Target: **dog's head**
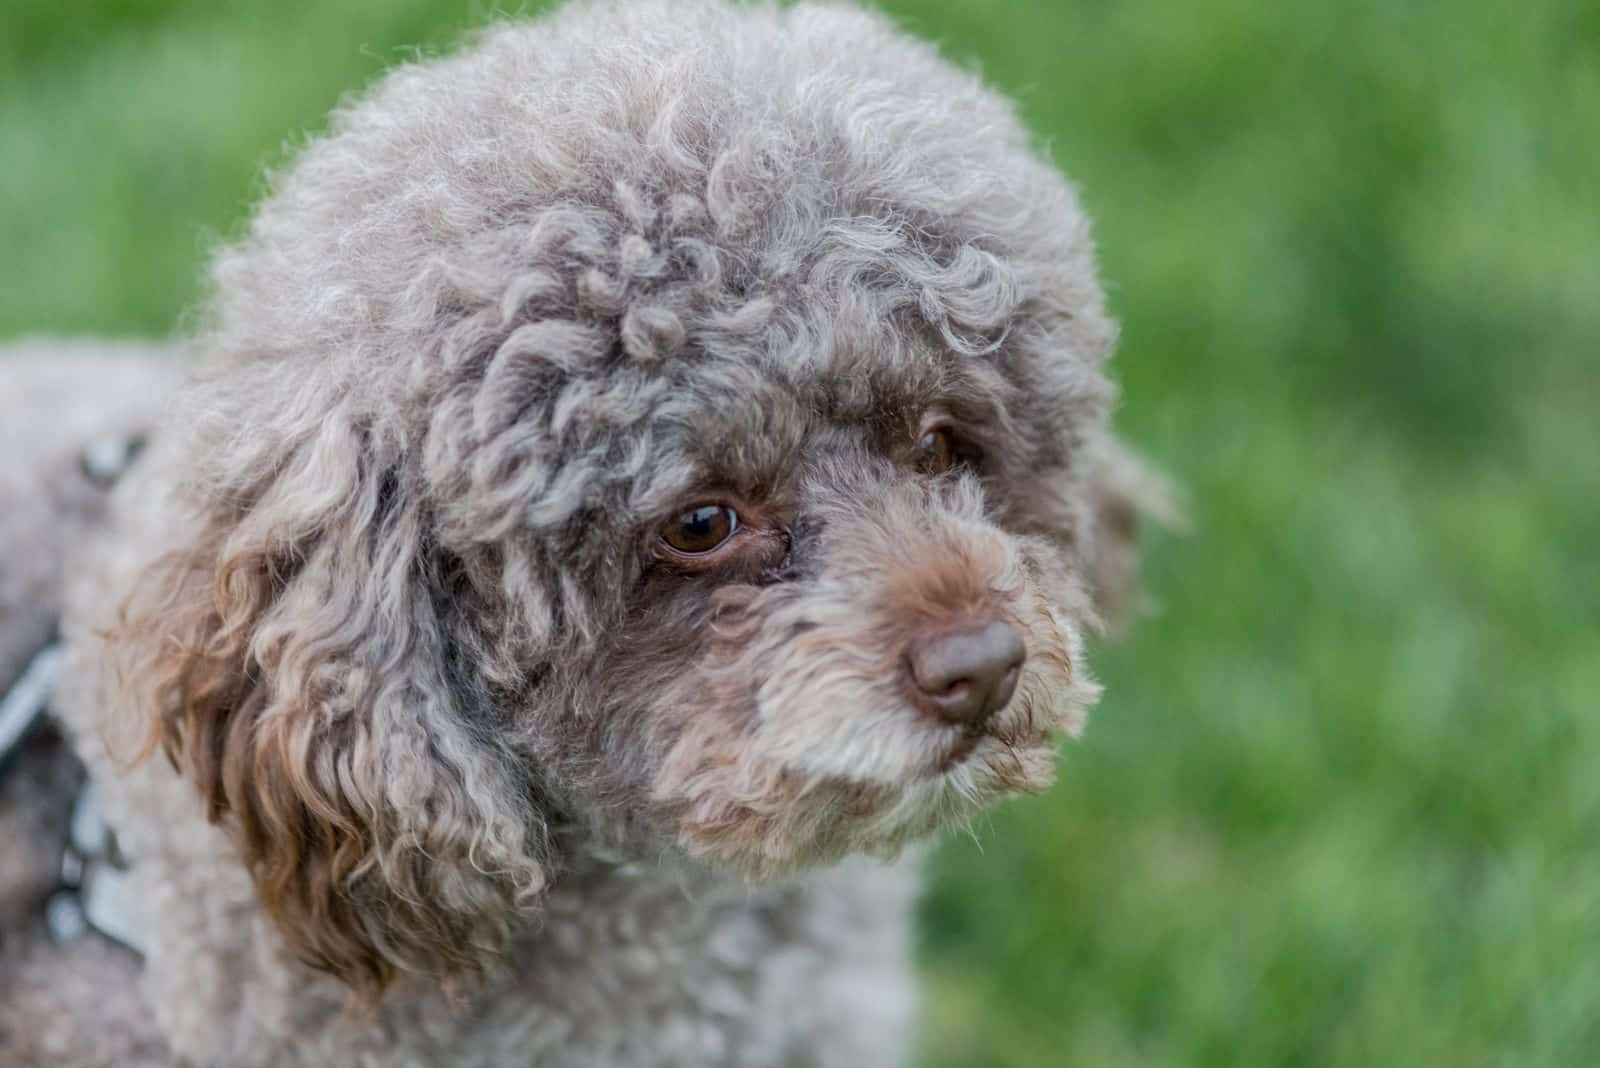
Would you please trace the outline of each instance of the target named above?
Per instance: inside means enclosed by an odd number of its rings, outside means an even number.
[[[139,650],[163,745],[236,834],[266,904],[305,959],[372,991],[399,971],[458,972],[484,961],[578,842],[766,876],[859,850],[887,852],[1006,793],[1046,786],[1057,734],[1077,730],[1094,695],[1080,643],[1127,580],[1133,486],[1107,428],[1111,339],[1084,219],[1068,186],[1033,151],[1005,103],[875,17],[836,8],[771,9],[679,4],[586,5],[539,24],[498,28],[461,56],[396,71],[279,180],[246,238],[218,258],[210,367],[181,408],[177,543],[134,596],[122,642]]]

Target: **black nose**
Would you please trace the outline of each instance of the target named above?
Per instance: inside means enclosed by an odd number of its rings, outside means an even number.
[[[913,681],[940,717],[952,723],[978,725],[1005,706],[1013,694],[1027,650],[1024,641],[1016,626],[998,621],[941,633],[914,641],[907,653]]]

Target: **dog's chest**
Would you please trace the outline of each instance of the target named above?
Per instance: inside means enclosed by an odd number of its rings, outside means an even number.
[[[792,886],[754,891],[721,887],[702,895],[647,877],[609,879],[551,893],[541,931],[513,948],[508,969],[468,1002],[465,1012],[449,1013],[440,1005],[395,1007],[384,1016],[388,1038],[404,1050],[430,1050],[417,1063],[550,1068],[633,1068],[893,1064],[910,1023],[911,981],[906,945],[909,900],[905,873],[863,863]]]

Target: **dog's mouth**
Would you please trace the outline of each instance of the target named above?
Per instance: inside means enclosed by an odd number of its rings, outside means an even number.
[[[963,731],[950,747],[947,753],[939,763],[938,772],[942,774],[947,772],[966,761],[973,754],[988,735],[987,731]]]
[[[1005,797],[1039,793],[1053,782],[1057,737],[1071,729],[1071,720],[1041,706],[1036,718],[1020,707],[987,724],[937,729],[921,723],[896,739],[880,740],[900,749],[898,776],[831,773],[824,762],[832,747],[818,740],[805,749],[810,762],[795,764],[756,755],[745,736],[730,736],[727,749],[701,744],[674,754],[655,784],[656,801],[666,804],[684,845],[697,854],[716,858],[755,878],[764,878],[859,851],[889,856],[914,839],[966,821],[984,806]]]
[[[1017,753],[1026,750],[1054,750],[1057,732],[1026,723],[1019,729],[992,725],[963,729],[941,747],[928,776],[934,778],[946,776],[961,769],[981,762],[987,765],[1015,760]]]

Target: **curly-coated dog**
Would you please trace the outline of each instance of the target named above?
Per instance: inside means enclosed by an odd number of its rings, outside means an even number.
[[[879,1066],[900,1063],[914,1032],[905,845],[1004,796],[1048,785],[1056,736],[1077,730],[1095,696],[1081,642],[1125,592],[1140,476],[1108,431],[1112,339],[1085,219],[1068,184],[1034,149],[1007,102],[877,16],[844,6],[649,2],[577,3],[543,20],[494,27],[458,55],[394,70],[281,173],[245,236],[216,258],[209,311],[192,341],[200,363],[117,494],[102,534],[69,561],[68,662],[57,710],[104,793],[139,891],[146,954],[139,991],[105,982],[105,1004],[141,997],[160,1060],[199,1065]],[[33,1019],[64,1034],[93,1023],[49,1007],[59,988],[32,984]]]

